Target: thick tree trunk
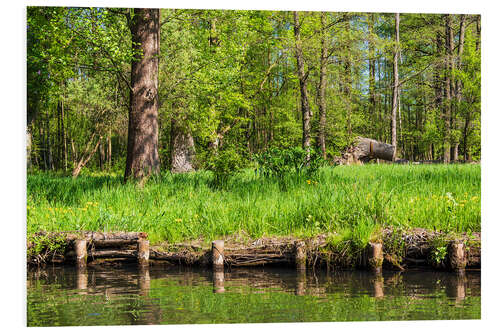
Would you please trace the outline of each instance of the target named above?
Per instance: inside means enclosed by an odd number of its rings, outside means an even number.
[[[395,42],[393,58],[393,88],[391,122],[391,144],[395,147],[394,152],[394,159],[397,146],[397,121],[398,99],[399,80],[398,71],[398,65],[399,43],[399,13],[395,13]]]
[[[193,137],[189,131],[182,127],[178,126],[176,121],[172,119],[171,124],[171,145],[170,149],[171,153],[171,171],[175,173],[180,173],[189,172],[194,170],[193,166],[195,154],[195,149]]]
[[[355,140],[354,145],[350,147],[343,153],[342,160],[339,161],[343,164],[354,164],[365,163],[373,159],[380,159],[388,161],[393,161],[395,154],[395,147],[391,145],[378,141],[369,138],[357,137]]]
[[[127,155],[125,174],[125,181],[130,178],[141,180],[146,177],[159,171],[158,140],[158,63],[159,41],[159,9],[134,9],[134,16],[130,28],[132,35],[133,48],[143,55],[140,59],[132,60],[128,138]]]
[[[298,76],[300,88],[301,96],[302,129],[303,138],[302,142],[302,146],[305,150],[309,151],[311,145],[310,122],[312,115],[308,98],[307,87],[307,76],[305,72],[301,38],[299,21],[298,12],[294,11],[293,13],[294,17],[294,25],[295,47],[295,52],[297,64]]]
[[[318,97],[319,117],[320,115],[319,124],[319,144],[323,158],[326,159],[325,126],[326,128],[326,87],[327,53],[326,22],[326,13],[322,11],[321,16],[321,26],[322,30],[321,43],[320,68],[319,88]]]

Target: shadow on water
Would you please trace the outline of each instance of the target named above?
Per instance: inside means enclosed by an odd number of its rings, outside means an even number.
[[[361,271],[311,272],[297,272],[291,269],[271,268],[236,269],[214,272],[210,270],[181,267],[155,267],[139,269],[135,267],[78,269],[69,267],[54,267],[46,269],[29,271],[27,279],[28,295],[28,326],[120,325],[153,324],[261,322],[340,321],[365,320],[465,319],[480,319],[480,273],[471,271],[461,275],[453,273],[419,271],[373,273]]]

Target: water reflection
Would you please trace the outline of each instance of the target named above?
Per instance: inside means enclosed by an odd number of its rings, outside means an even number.
[[[213,292],[217,294],[219,293],[223,293],[225,292],[224,283],[224,271],[222,270],[214,270],[213,273]]]
[[[180,323],[263,322],[361,320],[461,319],[480,318],[480,272],[467,272],[461,274],[417,271],[376,273],[359,271],[296,271],[292,269],[266,268],[245,269],[241,268],[218,271],[180,267],[138,267],[117,268],[86,268],[56,267],[28,272],[28,326],[151,324]]]

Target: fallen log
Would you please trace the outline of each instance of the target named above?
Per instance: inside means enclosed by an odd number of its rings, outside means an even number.
[[[341,158],[337,160],[338,163],[347,165],[354,164],[359,164],[368,162],[373,159],[380,159],[388,161],[393,161],[395,157],[395,147],[389,144],[368,138],[361,137],[357,137],[353,145],[347,148],[344,152]]]

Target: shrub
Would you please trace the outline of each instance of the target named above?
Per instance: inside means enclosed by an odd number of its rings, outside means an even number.
[[[325,162],[320,155],[315,150],[311,149],[308,156],[308,152],[300,147],[295,147],[286,149],[271,148],[260,154],[256,154],[253,159],[258,163],[257,173],[266,177],[277,177],[281,178],[285,175],[291,173],[300,174],[304,173],[310,175],[315,174],[319,168],[325,164]]]

